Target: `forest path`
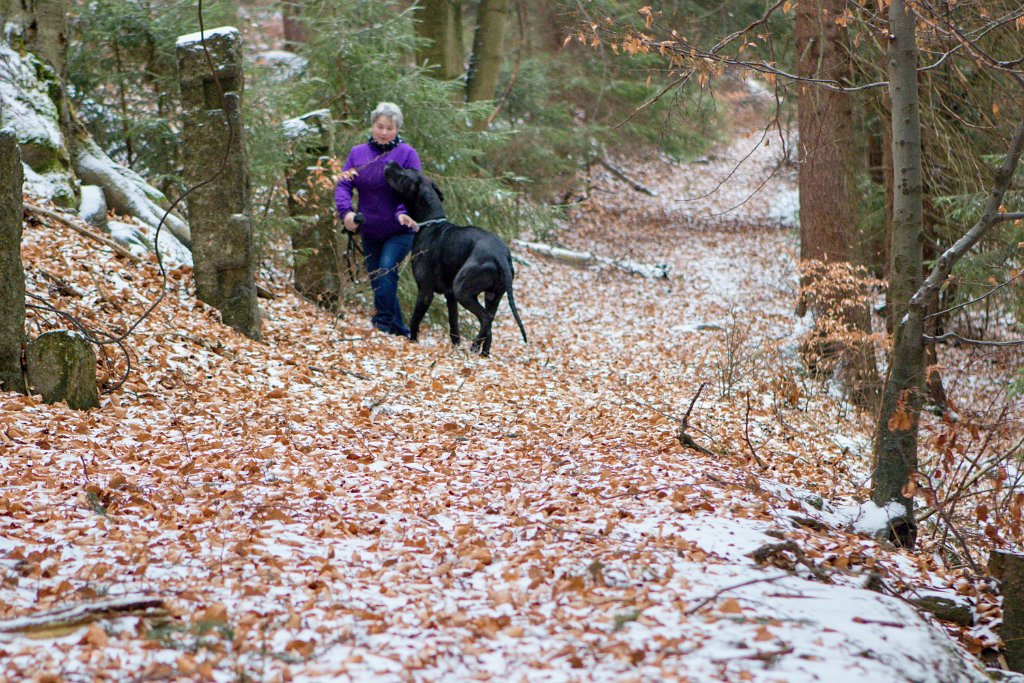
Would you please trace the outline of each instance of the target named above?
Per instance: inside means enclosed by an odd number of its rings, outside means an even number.
[[[849,532],[850,516],[823,499],[854,490],[864,464],[830,433],[864,438],[842,406],[784,379],[771,348],[792,346],[792,231],[747,217],[716,228],[671,200],[675,184],[713,179],[709,164],[678,166],[656,161],[644,183],[665,182],[658,203],[606,184],[615,211],[595,206],[558,237],[568,245],[672,265],[669,280],[644,279],[606,268],[576,268],[538,257],[517,271],[516,292],[531,343],[523,346],[506,306],[498,313],[492,359],[451,350],[443,328],[430,329],[418,345],[369,331],[364,311],[349,310],[339,320],[283,290],[265,306],[264,342],[255,343],[221,327],[213,310],[195,301],[187,268],[172,271],[170,296],[133,338],[133,371],[123,389],[105,397],[100,409],[83,414],[12,395],[0,400],[0,439],[10,455],[0,460],[0,619],[100,596],[147,594],[163,599],[172,616],[165,620],[125,618],[43,638],[2,637],[4,676],[17,681],[43,671],[66,677],[286,680],[788,681],[836,680],[834,672],[886,681],[981,681],[958,649],[903,602],[862,588],[870,571],[902,586],[945,588],[953,581],[923,559],[892,552]],[[44,269],[87,294],[61,303],[95,324],[123,324],[137,316],[161,282],[152,266],[127,266],[59,226],[29,225],[23,249],[31,293],[53,298]],[[690,432],[714,457],[683,449],[676,438],[680,419],[705,382],[690,419]]]

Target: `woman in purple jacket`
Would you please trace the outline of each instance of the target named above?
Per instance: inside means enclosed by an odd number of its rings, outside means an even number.
[[[385,164],[394,160],[400,167],[421,170],[421,164],[416,150],[398,135],[404,117],[398,106],[389,102],[380,102],[371,114],[371,134],[367,142],[353,147],[348,156],[335,191],[336,208],[347,231],[360,230],[365,261],[374,294],[375,313],[371,321],[376,328],[387,333],[408,337],[411,333],[404,322],[397,295],[398,267],[410,251],[418,226],[386,182],[383,173]],[[361,225],[356,224],[352,198],[353,190],[357,193],[358,209],[363,218]]]

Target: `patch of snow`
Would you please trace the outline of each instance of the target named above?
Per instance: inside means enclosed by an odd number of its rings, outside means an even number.
[[[293,52],[281,50],[268,50],[260,53],[256,56],[256,63],[264,65],[272,70],[274,80],[281,81],[302,77],[305,73],[308,66],[308,60]]]
[[[794,188],[779,188],[767,198],[768,208],[767,214],[770,220],[786,227],[797,227],[799,223],[799,192]]]
[[[142,257],[155,250],[152,236],[157,231],[146,225],[140,225],[111,220],[108,224],[108,229],[112,237],[129,248],[131,252],[137,256]],[[160,253],[166,266],[193,266],[192,253],[180,243],[165,226],[160,229],[159,239]]]
[[[91,185],[85,185],[80,188],[80,194],[79,215],[89,224],[105,230],[107,227],[107,204],[102,190],[99,186]]]
[[[40,174],[35,171],[27,164],[23,164],[23,192],[40,199],[58,202],[63,198],[68,197],[71,192],[67,174],[56,171],[52,171]]]
[[[830,438],[836,445],[844,451],[859,457],[865,457],[868,453],[870,449],[870,443],[851,437],[841,434],[833,433]]]
[[[859,505],[840,507],[836,511],[848,520],[848,525],[852,527],[855,532],[873,536],[887,529],[891,520],[906,516],[907,512],[905,506],[895,501],[888,503],[884,507],[880,507],[870,500]]]
[[[223,26],[207,30],[179,36],[176,41],[176,48],[189,47],[202,50],[202,41],[216,37],[231,37],[240,35],[237,28],[229,26]]]

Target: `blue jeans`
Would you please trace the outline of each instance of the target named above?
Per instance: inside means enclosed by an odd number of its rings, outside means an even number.
[[[399,276],[398,267],[411,250],[414,235],[410,233],[402,233],[380,240],[363,235],[362,240],[365,264],[369,274],[374,296],[375,313],[371,321],[375,327],[384,332],[408,337],[411,330],[404,324],[397,293]]]

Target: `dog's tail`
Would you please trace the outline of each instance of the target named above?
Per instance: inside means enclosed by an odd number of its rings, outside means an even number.
[[[505,289],[509,305],[523,337],[524,343],[528,343],[526,332],[518,311],[514,300],[512,284],[514,275],[514,271],[512,265],[511,254],[508,258],[501,263],[503,277],[505,284]]]

